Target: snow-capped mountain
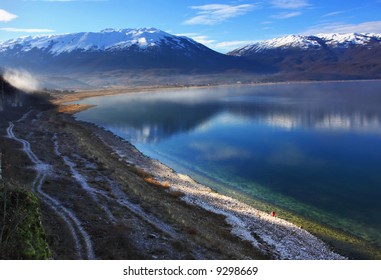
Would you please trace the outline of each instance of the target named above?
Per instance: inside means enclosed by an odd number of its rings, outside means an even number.
[[[318,34],[317,37],[322,39],[326,45],[332,48],[345,48],[357,46],[362,46],[374,44],[381,44],[381,34],[371,33],[347,33],[345,34],[333,33],[331,34]]]
[[[334,33],[332,34],[319,34],[315,36],[291,35],[255,43],[236,49],[229,53],[230,55],[241,56],[248,56],[254,53],[261,53],[274,50],[285,50],[289,49],[310,50],[333,49],[338,48],[342,48],[342,49],[359,46],[364,46],[381,45],[381,34],[368,33],[364,34],[355,33],[341,34]]]
[[[187,37],[173,35],[154,28],[143,28],[139,29],[106,29],[99,32],[86,32],[56,35],[46,35],[23,37],[0,42],[0,68],[21,68],[38,74],[69,78],[68,82],[73,83],[73,78],[88,76],[85,82],[93,84],[114,83],[110,79],[116,79],[121,83],[125,82],[127,73],[139,84],[146,84],[152,82],[152,76],[158,77],[167,83],[174,82],[170,77],[177,75],[226,73],[223,79],[231,77],[233,73],[239,75],[243,72],[251,74],[268,74],[263,79],[276,80],[296,80],[350,79],[381,78],[381,35],[352,33],[348,34],[321,34],[313,36],[292,35],[256,43],[234,50],[226,55],[218,53]],[[190,77],[186,83],[192,83]],[[254,80],[261,77],[255,75]]]
[[[233,69],[242,69],[253,70],[255,66],[243,59],[224,55],[216,52],[189,38],[181,36],[176,36],[154,28],[143,28],[139,29],[106,29],[99,32],[84,32],[71,34],[34,36],[24,37],[0,42],[0,67],[21,67],[27,69],[49,72],[64,73],[100,71],[105,71],[143,69],[171,69],[175,71],[223,71]]]
[[[319,34],[315,36],[291,35],[279,38],[258,42],[239,48],[228,53],[228,55],[251,59],[259,63],[266,65],[272,65],[277,68],[285,79],[342,79],[381,78],[381,34],[365,33],[350,33],[348,34]]]
[[[182,37],[174,36],[160,30],[153,28],[144,28],[140,29],[106,29],[99,32],[85,32],[70,34],[38,36],[31,36],[12,39],[4,42],[0,44],[0,52],[4,52],[16,49],[21,52],[29,52],[35,49],[49,52],[51,54],[58,55],[75,51],[87,52],[104,51],[118,51],[128,49],[132,47],[136,47],[143,51],[153,48],[163,46],[169,46],[175,49],[188,48],[190,44],[196,48],[201,48],[202,46],[191,39],[186,37]]]

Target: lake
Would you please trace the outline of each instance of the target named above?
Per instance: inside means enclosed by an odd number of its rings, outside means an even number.
[[[355,235],[377,246],[381,245],[381,81],[364,81],[357,82],[304,83],[225,87],[216,87],[204,89],[185,89],[89,98],[76,103],[94,104],[98,106],[76,114],[77,119],[94,123],[107,129],[129,141],[145,154],[166,164],[179,172],[187,174],[222,193],[237,197],[264,210],[275,209],[281,218],[283,211]]]

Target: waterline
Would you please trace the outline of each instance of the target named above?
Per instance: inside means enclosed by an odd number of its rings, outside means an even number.
[[[265,205],[266,211],[277,208],[280,215],[287,213],[353,234],[379,247],[381,221],[377,216],[380,176],[378,171],[380,150],[378,144],[381,137],[381,113],[377,101],[381,99],[375,82],[358,84],[350,83],[252,87],[239,88],[213,92],[209,90],[184,90],[179,92],[148,94],[89,99],[82,102],[97,104],[96,108],[77,114],[77,118],[95,123],[131,142],[147,155],[158,159],[178,171],[188,174],[220,192],[249,201],[254,205]]]

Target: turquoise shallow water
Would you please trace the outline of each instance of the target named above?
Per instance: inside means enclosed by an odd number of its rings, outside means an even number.
[[[351,233],[381,247],[381,171],[381,82],[365,82],[285,84],[233,87],[221,87],[206,89],[187,89],[175,91],[89,98],[80,102],[97,106],[75,115],[78,119],[98,124],[131,142],[141,151],[151,157],[156,158],[180,172],[189,174],[219,191],[233,195],[237,194],[265,202],[301,216]]]

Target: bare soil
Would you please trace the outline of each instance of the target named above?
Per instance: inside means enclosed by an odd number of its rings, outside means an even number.
[[[62,106],[57,108],[43,111],[32,109],[22,121],[15,123],[14,133],[18,137],[26,140],[31,144],[31,148],[41,161],[49,165],[52,169],[42,186],[43,191],[74,213],[90,237],[96,259],[266,259],[271,257],[253,248],[250,243],[232,235],[231,226],[226,223],[224,216],[211,213],[200,208],[192,206],[181,200],[182,194],[148,180],[149,174],[123,160],[108,146],[95,135],[96,127],[75,121],[70,114],[81,108],[74,106]],[[41,206],[44,226],[48,242],[55,259],[78,259],[81,254],[76,250],[75,241],[66,222],[53,212],[49,206],[42,203]],[[33,179],[33,166],[26,156],[20,152],[17,156],[19,164],[14,165],[14,172],[25,173],[25,184]],[[64,158],[71,163],[78,174],[74,174]],[[81,180],[85,180],[86,188],[81,184]],[[82,244],[83,237],[79,237]],[[18,145],[12,142],[13,147]]]

